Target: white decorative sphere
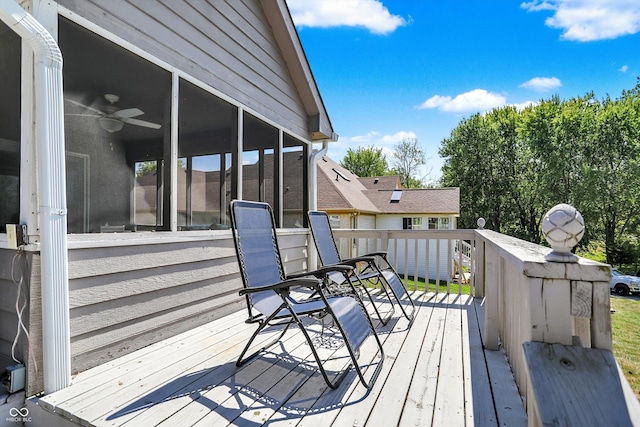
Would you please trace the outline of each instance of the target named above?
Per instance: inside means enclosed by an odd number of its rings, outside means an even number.
[[[569,253],[583,237],[585,229],[584,221],[582,215],[573,206],[566,204],[559,204],[550,209],[546,214],[543,221],[542,228],[543,233],[547,241],[556,252],[565,253]]]
[[[484,218],[480,217],[477,221],[477,225],[479,229],[483,229],[486,224],[486,222]]]

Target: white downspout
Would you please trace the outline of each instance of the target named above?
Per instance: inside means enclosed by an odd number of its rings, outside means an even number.
[[[33,49],[35,82],[35,131],[38,165],[38,173],[42,303],[43,363],[44,389],[45,395],[69,386],[71,377],[70,360],[70,343],[67,236],[64,129],[63,113],[62,56],[56,41],[43,26],[13,0],[0,0],[0,19],[14,31]]]
[[[309,159],[309,181],[312,185],[309,186],[309,210],[317,210],[317,160],[327,153],[329,140],[322,140],[322,148],[318,151],[312,154]],[[307,255],[308,269],[310,271],[316,270],[318,265],[318,259],[315,245],[311,244],[309,239]]]
[[[317,210],[317,160],[326,154],[328,150],[328,146],[329,140],[322,140],[322,148],[318,151],[310,156],[309,161],[309,182],[313,184],[309,186],[309,210]]]

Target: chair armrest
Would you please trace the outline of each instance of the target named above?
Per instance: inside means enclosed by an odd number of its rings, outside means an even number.
[[[354,269],[352,266],[340,264],[332,264],[330,265],[326,265],[316,270],[308,272],[302,273],[298,273],[287,276],[287,279],[294,279],[304,277],[313,276],[319,278],[324,277],[327,273],[336,272],[349,272]]]
[[[341,260],[341,263],[349,265],[354,265],[360,262],[364,262],[371,263],[375,262],[375,256],[368,254],[367,255],[359,256]]]
[[[320,283],[317,279],[311,278],[293,278],[277,283],[258,287],[244,288],[239,291],[239,295],[242,296],[253,293],[267,291],[271,290],[278,292],[283,290],[287,290],[292,287],[297,286],[301,286],[309,288],[315,290],[320,290]]]
[[[386,257],[388,253],[387,251],[375,251],[377,252],[373,252],[365,254],[365,256],[371,256],[375,257],[377,256],[381,256],[385,258],[387,258]]]

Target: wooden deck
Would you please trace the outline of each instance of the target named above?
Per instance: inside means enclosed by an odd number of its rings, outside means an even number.
[[[379,426],[488,426],[492,425],[525,426],[527,419],[504,353],[484,350],[482,345],[483,303],[466,295],[422,294],[414,296],[418,309],[415,321],[409,330],[398,308],[389,325],[377,328],[386,353],[381,373],[371,390],[364,389],[353,370],[337,390],[329,390],[317,369],[308,346],[297,330],[288,332],[282,342],[241,368],[235,368],[235,359],[256,325],[244,324],[246,312],[241,311],[76,375],[70,387],[30,402],[34,425],[73,425],[64,420],[87,426],[216,426],[220,425]],[[359,358],[364,363],[374,364],[373,353],[363,349]],[[330,354],[336,346],[324,345],[323,354]],[[329,363],[345,363],[340,358]],[[272,329],[263,339],[275,333]]]

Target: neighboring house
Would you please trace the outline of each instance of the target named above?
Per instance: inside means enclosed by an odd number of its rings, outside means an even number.
[[[399,176],[388,176],[360,178],[324,155],[318,162],[318,210],[327,212],[332,228],[399,230],[450,230],[456,228],[456,221],[459,216],[459,188],[402,189]],[[433,260],[429,270],[429,276],[433,279],[438,275],[441,280],[447,280],[453,272],[454,247],[447,240],[437,244],[431,241],[430,251],[440,251],[441,264],[439,271]],[[344,254],[355,255],[356,248],[343,241],[339,249]],[[398,264],[404,264],[405,248],[400,246],[397,250]],[[426,260],[426,248],[420,248],[418,255],[419,260]],[[395,262],[393,254],[397,252],[392,246],[389,250],[391,261]],[[407,252],[411,260],[415,257],[413,246]],[[413,263],[407,263],[409,269],[408,274],[413,275]]]
[[[360,178],[324,155],[318,162],[318,209],[328,213],[333,228],[375,229],[456,229],[456,220],[459,216],[459,188],[402,189],[399,176],[370,177]]]
[[[241,285],[227,216],[229,202],[236,198],[271,202],[279,227],[290,227],[282,240],[288,273],[306,269],[307,232],[293,230],[306,224],[306,210],[315,207],[314,142],[328,143],[336,138],[284,0],[220,0],[212,2],[108,0],[25,0],[0,4],[0,94],[0,249],[0,366],[12,365],[11,354],[27,365],[27,396],[64,387],[71,375],[243,308],[244,299],[237,296]],[[27,244],[18,251],[5,233],[5,224],[25,224]],[[22,333],[14,352],[11,345],[20,328],[15,308],[18,289],[20,301],[28,301],[22,319],[30,333],[29,343]]]

